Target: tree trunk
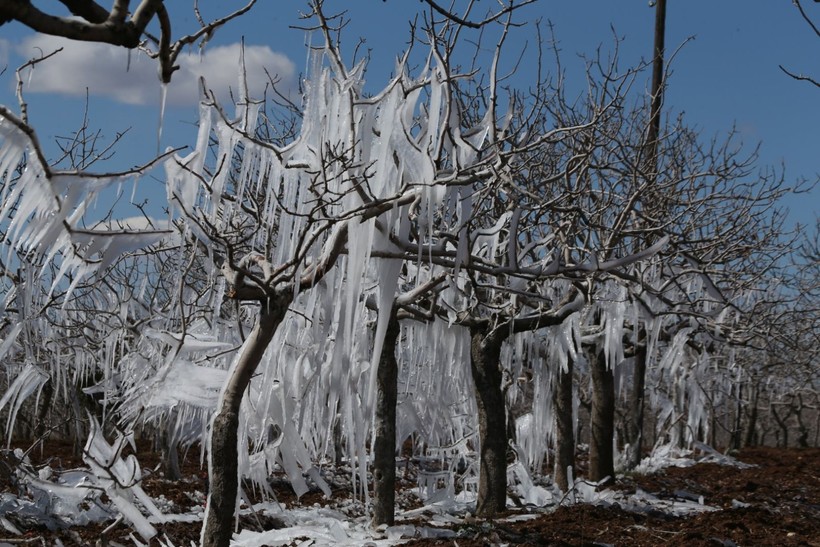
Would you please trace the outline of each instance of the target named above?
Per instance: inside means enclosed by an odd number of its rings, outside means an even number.
[[[173,433],[173,425],[174,413],[170,412],[166,420],[162,427],[156,434],[156,447],[161,454],[162,471],[165,479],[175,481],[180,480],[182,476],[179,463],[177,442]]]
[[[50,434],[49,413],[52,407],[52,403],[54,392],[53,381],[49,378],[45,383],[42,389],[40,406],[37,410],[35,425],[33,435],[35,440],[44,440]]]
[[[504,337],[499,332],[502,328],[497,328],[490,334],[485,333],[483,329],[471,329],[471,369],[475,387],[479,421],[480,467],[478,496],[475,516],[484,517],[492,517],[506,509],[506,438],[506,407],[502,390],[502,371],[500,361],[500,353]]]
[[[755,446],[758,416],[758,409],[760,389],[759,385],[755,380],[752,399],[750,406],[749,417],[744,442],[744,446],[748,447]]]
[[[591,437],[589,457],[589,467],[590,481],[600,481],[607,477],[614,477],[614,458],[613,451],[615,402],[613,369],[607,367],[604,351],[600,350],[598,354],[591,364],[592,394],[591,417]]]
[[[73,441],[73,452],[75,456],[80,457],[82,456],[86,438],[86,434],[83,425],[83,419],[86,417],[81,406],[80,394],[82,393],[77,386],[71,386],[70,394],[71,404],[71,408],[73,411],[72,422],[74,427],[74,431],[72,435]]]
[[[394,309],[390,316],[381,353],[377,375],[377,396],[375,414],[375,425],[373,475],[374,480],[373,521],[374,526],[385,524],[390,526],[394,525],[395,502],[396,454],[396,412],[398,385],[398,367],[395,351],[400,331],[399,323]]]
[[[332,432],[334,455],[334,463],[337,467],[341,467],[344,463],[344,443],[342,425],[342,418],[340,412],[340,402],[337,401]]]
[[[782,432],[783,436],[781,445],[780,436],[776,433],[776,445],[779,447],[787,448],[789,443],[788,436],[788,420],[791,414],[791,410],[789,407],[786,411],[785,416],[780,416],[777,412],[775,405],[770,403],[770,411],[772,416]]]
[[[798,394],[797,397],[798,403],[795,411],[799,434],[797,440],[799,448],[808,448],[809,446],[808,441],[809,431],[803,418],[804,405],[802,401],[802,395]]]
[[[717,447],[717,414],[714,402],[712,402],[710,410],[710,428],[709,445],[713,447]]]
[[[742,422],[743,412],[744,414],[743,405],[743,383],[740,383],[738,387],[738,393],[736,403],[735,423],[730,436],[730,449],[734,450],[738,450],[741,446]]]
[[[229,547],[232,534],[239,480],[238,463],[238,436],[240,407],[243,396],[276,330],[286,314],[289,301],[283,298],[278,301],[263,302],[258,321],[248,338],[221,398],[221,404],[213,419],[211,427],[211,442],[209,462],[209,493],[200,544],[204,547]]]
[[[640,463],[643,446],[644,406],[647,351],[645,344],[639,344],[636,349],[634,360],[633,379],[627,427],[627,441],[629,445],[629,449],[626,454],[626,465],[628,469],[633,469]]]
[[[568,467],[575,467],[575,445],[573,411],[573,378],[574,362],[570,357],[567,364],[567,372],[559,371],[555,388],[554,402],[554,413],[556,424],[556,452],[554,468],[554,482],[562,491],[567,492],[569,487],[568,480]]]

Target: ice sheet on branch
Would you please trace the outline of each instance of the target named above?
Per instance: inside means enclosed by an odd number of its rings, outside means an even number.
[[[114,229],[109,225],[87,228],[85,215],[97,196],[109,189],[121,189],[124,185],[135,183],[138,173],[124,175],[94,176],[79,172],[54,172],[42,163],[41,157],[36,151],[36,141],[20,127],[20,120],[12,120],[9,112],[6,117],[0,115],[0,224],[11,244],[9,252],[15,250],[23,254],[32,264],[49,263],[57,256],[61,258],[59,274],[53,279],[54,286],[66,275],[74,276],[74,285],[85,276],[107,267],[122,254],[151,245],[169,234],[167,227],[161,223],[150,229]]]
[[[345,221],[352,243],[338,264],[309,294],[298,295],[292,311],[274,339],[244,405],[240,439],[269,440],[268,433],[275,424],[281,433],[278,447],[252,461],[246,449],[241,463],[246,474],[262,459],[265,465],[283,464],[298,484],[303,472],[311,473],[311,463],[330,453],[332,424],[339,420],[346,451],[363,479],[372,419],[375,371],[374,348],[381,347],[388,314],[379,314],[372,334],[373,315],[363,305],[366,292],[376,294],[380,309],[387,309],[397,290],[400,268],[397,260],[371,258],[373,251],[392,251],[387,232],[401,242],[408,241],[410,208],[420,219],[422,232],[430,234],[448,192],[436,179],[472,164],[493,120],[486,116],[467,138],[457,108],[452,108],[448,87],[452,81],[434,61],[413,79],[401,65],[381,94],[363,96],[363,65],[346,72],[336,70],[317,52],[307,81],[301,131],[289,145],[277,147],[251,138],[259,124],[259,104],[248,100],[238,105],[234,119],[225,119],[218,108],[204,102],[200,109],[199,133],[194,151],[165,160],[168,207],[181,232],[199,239],[216,269],[217,235],[254,222],[242,243],[277,267],[302,252],[306,257],[296,271],[320,260],[329,235]],[[87,276],[122,253],[155,241],[153,234],[79,232],[73,229],[98,190],[125,182],[64,174],[47,180],[37,158],[27,154],[26,136],[10,124],[1,123],[0,173],[5,179],[0,221],[9,221],[18,249],[45,257],[63,255],[61,274],[78,271]],[[134,351],[115,362],[136,408],[215,407],[214,391],[235,353],[208,360],[198,359],[224,343],[238,345],[221,314],[227,314],[221,298],[208,294],[214,339],[189,331],[182,337],[173,326],[187,310],[154,319],[155,332],[143,331]],[[464,396],[469,380],[467,349],[463,331],[438,324],[409,331],[414,344],[404,349],[402,433],[423,431],[428,440],[453,452],[467,450],[468,440],[474,437],[474,401]],[[400,198],[402,203],[383,213],[378,219],[352,220],[363,207]],[[471,208],[468,188],[447,216],[463,223]],[[425,393],[434,404],[419,405],[409,399],[410,393]],[[29,160],[22,178],[14,179],[13,171],[24,156]],[[442,174],[436,165],[443,157],[452,166]],[[21,204],[13,216],[8,200]],[[75,248],[92,254],[71,256]],[[414,353],[413,346],[434,350]]]
[[[485,131],[475,131],[469,139],[461,138],[458,113],[449,107],[448,82],[438,67],[427,68],[414,80],[400,66],[395,77],[382,92],[370,97],[361,96],[363,67],[347,71],[334,70],[319,51],[314,57],[309,77],[305,84],[305,104],[300,132],[288,146],[262,145],[241,132],[257,127],[257,110],[242,103],[233,120],[226,120],[216,108],[203,108],[197,150],[168,164],[169,194],[175,214],[206,222],[190,224],[193,233],[209,246],[214,238],[201,227],[207,224],[217,233],[242,222],[248,212],[238,205],[244,196],[253,196],[254,222],[259,222],[246,244],[262,253],[274,268],[304,250],[307,265],[320,260],[323,244],[343,218],[348,232],[348,244],[336,267],[306,295],[299,295],[272,342],[249,395],[243,430],[249,438],[264,441],[273,424],[285,437],[264,460],[284,464],[294,476],[308,464],[303,452],[315,460],[329,453],[331,424],[340,422],[346,452],[363,480],[371,425],[376,361],[400,275],[399,261],[372,257],[372,251],[394,251],[386,232],[405,242],[409,229],[406,221],[411,200],[429,227],[445,196],[444,188],[436,188],[436,156],[439,152],[465,166],[475,159]],[[440,407],[418,409],[414,431],[419,426],[441,441],[454,439],[450,415],[454,395],[448,395]],[[382,213],[377,224],[371,219],[357,220],[353,211],[401,197],[404,203]],[[373,313],[364,309],[365,293],[375,295],[380,310],[372,332]],[[213,165],[205,161],[213,137],[217,145]],[[212,167],[232,163],[232,178]],[[423,389],[441,388],[442,383],[428,377]],[[248,460],[248,465],[259,466],[261,453]],[[447,136],[445,124],[453,125],[456,137]],[[323,203],[317,222],[316,203]],[[465,363],[461,357],[444,362]],[[298,247],[306,242],[314,242],[309,248]],[[234,193],[221,192],[230,185]],[[466,429],[457,435],[473,435]],[[428,85],[428,94],[418,91]]]
[[[22,371],[17,375],[0,400],[0,412],[10,403],[10,408],[8,412],[6,431],[7,442],[10,443],[15,422],[16,416],[26,399],[41,388],[49,379],[47,374],[39,367],[29,363],[23,367]],[[8,339],[13,341],[13,336]],[[16,336],[17,333],[11,333]]]
[[[165,517],[139,485],[141,469],[134,455],[122,458],[122,449],[134,440],[119,436],[112,445],[106,441],[96,420],[91,417],[89,437],[83,451],[83,459],[90,468],[72,470],[57,474],[48,465],[35,471],[18,448],[16,456],[20,463],[15,472],[20,483],[25,486],[32,500],[13,499],[14,512],[20,515],[28,514],[53,529],[107,520],[118,513],[131,524],[143,539],[147,540],[156,535],[156,529],[151,522],[161,523],[165,521]]]

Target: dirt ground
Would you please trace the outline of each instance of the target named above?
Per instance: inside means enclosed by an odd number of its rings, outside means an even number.
[[[712,546],[820,546],[820,449],[789,449],[755,448],[741,451],[736,458],[755,467],[743,469],[708,463],[682,468],[669,468],[652,475],[622,477],[610,488],[633,492],[638,488],[662,498],[672,499],[683,492],[704,497],[704,503],[723,510],[682,518],[670,517],[660,513],[639,514],[627,512],[617,506],[603,507],[583,504],[559,508],[528,521],[509,523],[476,523],[473,530],[461,529],[456,540],[415,540],[405,544],[415,547],[434,545],[457,545],[461,547],[474,547],[504,544],[526,546],[566,546],[579,547],[612,545],[630,547],[707,545]]]
[[[510,522],[504,518],[493,521],[470,521],[452,526],[457,537],[446,539],[414,539],[405,544],[416,547],[435,545],[470,547],[503,545],[538,546],[690,546],[694,545],[731,546],[820,546],[820,449],[789,449],[755,448],[740,451],[736,459],[756,466],[744,469],[708,463],[682,468],[672,468],[647,476],[632,475],[620,478],[610,488],[632,493],[639,489],[662,498],[702,497],[705,504],[722,509],[674,519],[659,512],[631,513],[615,504],[607,507],[580,504],[535,512],[530,520]],[[184,480],[172,482],[155,475],[144,479],[143,488],[154,497],[163,496],[174,512],[187,512],[202,505],[206,476],[199,470],[198,453],[185,459]],[[96,545],[108,523],[50,531],[35,523],[16,523],[26,534],[12,537],[0,530],[0,542],[36,545],[55,545],[59,537],[64,545]],[[179,547],[198,542],[200,523],[176,523],[157,527]],[[55,469],[75,467],[78,461],[70,456],[70,447],[48,447],[48,455],[32,454],[33,464],[47,462]],[[282,504],[308,506],[322,501],[321,496],[308,494],[298,501],[287,491],[284,481],[276,481],[278,499]],[[275,519],[247,517],[241,526],[253,529],[278,528]],[[119,523],[108,535],[110,540],[131,544],[128,526]],[[12,486],[0,478],[0,492],[9,492]],[[151,456],[141,454],[142,465],[151,466]],[[333,497],[343,497],[350,494],[338,489]],[[524,511],[510,511],[508,517]]]

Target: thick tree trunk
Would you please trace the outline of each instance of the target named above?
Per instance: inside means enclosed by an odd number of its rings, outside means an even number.
[[[221,405],[213,419],[211,429],[211,442],[209,462],[209,494],[200,545],[206,547],[228,547],[231,540],[238,488],[238,436],[240,407],[243,396],[276,330],[286,314],[288,301],[263,303],[257,323],[243,347],[242,354],[232,373],[221,399]]]
[[[614,457],[613,452],[615,401],[613,369],[608,368],[603,350],[601,350],[591,364],[592,394],[591,417],[591,437],[589,457],[589,467],[590,481],[600,481],[607,477],[614,477]]]
[[[373,526],[384,524],[394,525],[395,501],[396,454],[396,413],[398,382],[398,367],[395,351],[400,331],[399,323],[394,310],[390,317],[380,357],[379,367],[377,373],[377,395],[375,415],[374,457],[373,466],[374,488],[373,511]]]
[[[555,388],[554,400],[555,404],[554,413],[556,424],[556,444],[554,472],[554,482],[562,491],[567,492],[569,487],[568,480],[568,467],[575,468],[575,444],[573,410],[573,375],[574,363],[572,359],[568,359],[567,372],[559,371]]]
[[[626,467],[632,470],[640,463],[643,447],[644,409],[645,385],[647,350],[645,345],[641,344],[635,350],[631,397],[629,403],[629,411],[627,427],[627,440],[629,448],[626,454]]]
[[[503,338],[498,329],[488,335],[481,329],[471,329],[471,369],[475,386],[479,423],[480,463],[479,485],[476,512],[477,517],[492,517],[506,509],[506,447],[506,407],[502,390],[502,371],[500,361],[500,355]]]

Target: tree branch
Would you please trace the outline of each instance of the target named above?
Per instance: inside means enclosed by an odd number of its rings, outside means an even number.
[[[81,17],[91,23],[99,24],[105,22],[109,17],[109,13],[101,6],[92,0],[60,0],[71,12],[74,15]],[[127,1],[126,8],[127,10]]]
[[[812,84],[817,87],[820,87],[820,81],[816,80],[812,77],[806,76],[792,72],[787,69],[782,65],[779,65],[779,68],[786,74],[796,80],[801,81],[806,81]]]
[[[114,0],[110,13],[92,0],[60,0],[73,14],[83,19],[77,19],[54,16],[38,9],[28,0],[4,0],[0,5],[0,25],[11,20],[15,20],[39,33],[67,38],[71,40],[104,43],[133,49],[139,47],[148,25],[156,16],[162,29],[159,40],[146,34],[148,38],[157,43],[158,52],[149,52],[153,58],[159,58],[161,80],[165,83],[169,82],[174,71],[178,68],[174,64],[184,46],[204,37],[203,43],[207,42],[216,28],[245,13],[255,4],[257,0],[251,0],[243,7],[224,17],[205,25],[198,31],[184,37],[172,44],[171,20],[168,14],[163,0],[142,0],[128,20],[129,0]],[[198,20],[199,15],[195,5]]]
[[[489,16],[484,20],[475,22],[460,17],[451,10],[441,6],[434,0],[421,0],[427,4],[435,11],[449,20],[455,23],[469,28],[478,29],[492,22],[497,20],[505,15],[532,3],[538,0],[525,0],[517,4],[513,4]]]
[[[135,24],[134,20],[117,24],[113,21],[108,21],[108,16],[100,23],[89,22],[50,15],[34,7],[31,3],[20,0],[9,0],[0,7],[0,20],[16,20],[37,32],[50,35],[59,36],[74,40],[108,43],[129,48],[137,48],[143,30],[151,19],[141,20],[142,27]],[[144,10],[143,18],[148,15]]]

